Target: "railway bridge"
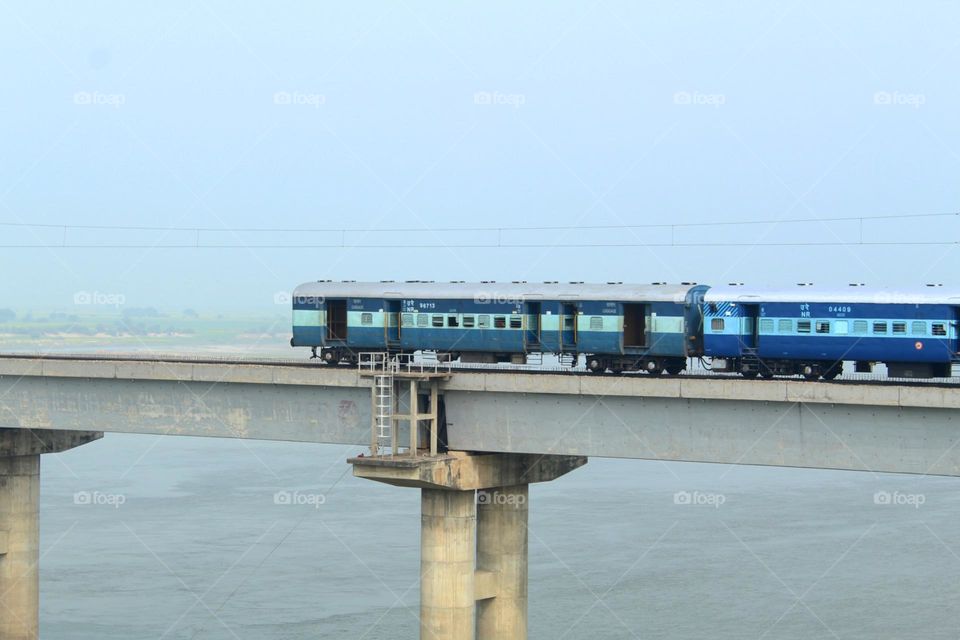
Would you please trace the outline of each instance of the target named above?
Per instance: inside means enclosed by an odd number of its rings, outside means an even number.
[[[35,639],[39,629],[39,457],[88,443],[108,432],[222,437],[370,446],[374,454],[352,459],[355,476],[421,490],[421,638],[526,639],[528,484],[550,481],[585,464],[590,456],[960,476],[960,389],[948,385],[888,382],[819,383],[794,380],[745,380],[730,378],[624,376],[458,369],[393,371],[388,384],[382,371],[324,367],[310,363],[275,360],[239,361],[124,356],[4,356],[0,363],[0,640]]]

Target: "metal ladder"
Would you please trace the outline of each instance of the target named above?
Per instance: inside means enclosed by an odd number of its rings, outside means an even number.
[[[394,375],[386,368],[384,372],[374,376],[374,411],[377,441],[379,445],[389,445],[392,436],[394,404]]]

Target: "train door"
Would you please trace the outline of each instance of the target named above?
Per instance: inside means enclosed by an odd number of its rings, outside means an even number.
[[[960,356],[960,307],[953,307],[953,321],[951,322],[950,337],[950,341],[951,347],[954,357]]]
[[[623,306],[623,345],[625,348],[630,347],[642,347],[646,345],[646,312],[645,305],[633,303],[625,303]]]
[[[577,339],[577,323],[578,309],[575,304],[566,303],[561,305],[560,329],[560,344],[562,352],[575,351]]]
[[[527,325],[526,336],[526,341],[527,347],[535,349],[541,346],[542,314],[541,302],[528,302],[526,305],[526,314],[530,319]]]
[[[741,305],[741,340],[743,348],[752,349],[758,348],[758,336],[759,324],[758,320],[759,312],[759,305],[751,304]]]
[[[385,317],[384,321],[385,327],[385,339],[387,346],[398,346],[400,339],[400,325],[401,301],[397,300],[387,300],[385,303]]]
[[[347,311],[346,300],[326,300],[327,330],[327,339],[333,341],[345,341],[347,338]]]

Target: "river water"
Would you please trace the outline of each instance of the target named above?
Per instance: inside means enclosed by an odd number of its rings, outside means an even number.
[[[541,639],[770,638],[809,640],[816,638],[958,638],[960,608],[960,479],[681,463],[592,459],[588,465],[553,483],[531,488],[529,637]],[[109,434],[102,440],[63,454],[44,456],[42,490],[42,637],[46,640],[216,639],[295,640],[314,638],[392,639],[417,637],[419,492],[353,479],[344,461],[357,447]]]

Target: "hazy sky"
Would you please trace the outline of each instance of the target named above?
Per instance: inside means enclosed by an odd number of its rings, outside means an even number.
[[[311,279],[485,279],[743,282],[956,282],[958,251],[950,246],[791,247],[445,248],[441,245],[496,242],[496,234],[429,232],[440,227],[646,224],[950,212],[958,210],[960,154],[960,6],[944,2],[711,2],[603,2],[450,3],[0,2],[0,222],[169,227],[416,228],[417,234],[347,234],[349,243],[427,243],[441,248],[242,248],[248,244],[339,243],[341,234],[203,232],[199,241],[240,248],[0,248],[0,306],[73,309],[77,291],[123,295],[127,305],[274,310],[276,294]],[[857,222],[674,229],[674,239],[695,242],[851,241],[860,237]],[[0,227],[1,244],[187,244],[197,241],[194,233]],[[501,240],[520,244],[669,243],[670,230],[616,230],[506,233]],[[922,218],[864,224],[865,241],[955,240],[960,223],[954,218]]]

